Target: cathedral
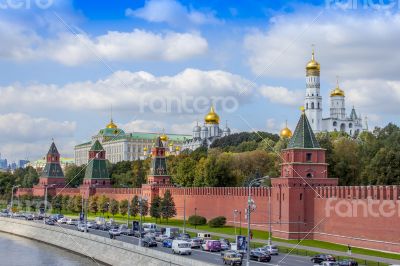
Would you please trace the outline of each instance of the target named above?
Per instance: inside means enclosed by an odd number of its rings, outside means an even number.
[[[327,132],[340,131],[348,133],[351,136],[355,136],[363,130],[362,119],[360,115],[356,113],[355,109],[353,107],[349,116],[346,114],[345,95],[344,91],[339,86],[338,81],[335,88],[330,92],[330,113],[329,117],[323,118],[322,115],[322,96],[320,92],[320,64],[315,59],[314,51],[313,50],[311,59],[306,66],[306,92],[304,105],[305,109],[305,113],[309,121],[314,132],[315,133],[327,131]]]
[[[209,113],[205,116],[204,120],[204,124],[201,128],[198,124],[193,128],[192,139],[185,140],[182,145],[182,150],[188,149],[189,150],[194,150],[200,147],[210,147],[213,142],[217,139],[231,134],[231,131],[227,124],[224,129],[221,129],[219,125],[220,123],[220,119],[218,115],[215,111],[213,106],[211,106]]]

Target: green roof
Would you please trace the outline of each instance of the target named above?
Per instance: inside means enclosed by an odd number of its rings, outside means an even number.
[[[288,148],[320,148],[320,146],[315,136],[307,118],[304,112],[302,114],[297,125],[294,133],[288,144]]]
[[[102,151],[104,150],[103,147],[97,139],[94,144],[92,146],[90,150],[93,151]]]
[[[106,162],[105,160],[93,159],[91,160],[90,160],[86,168],[85,173],[84,179],[109,179],[108,171],[107,169]]]

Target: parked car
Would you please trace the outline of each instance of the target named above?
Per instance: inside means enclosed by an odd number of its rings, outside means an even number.
[[[202,243],[200,239],[196,238],[193,238],[189,240],[191,244],[191,248],[201,248]]]
[[[118,229],[111,229],[107,232],[109,232],[109,234],[113,236],[113,237],[118,236],[122,235],[121,234],[120,230]]]
[[[261,262],[269,262],[271,260],[271,256],[267,253],[259,251],[251,250],[250,253],[250,258],[251,260],[255,260]]]
[[[279,255],[279,253],[278,246],[274,245],[266,245],[261,248],[263,249],[269,253],[271,255]]]
[[[34,218],[35,217],[31,214],[27,214],[25,217],[26,220],[33,220]]]
[[[218,240],[207,240],[203,245],[202,243],[201,249],[205,251],[216,252],[220,252],[221,250],[221,242]]]
[[[222,259],[224,264],[231,265],[242,265],[242,256],[239,254],[235,252],[228,252],[224,254]]]
[[[153,239],[149,237],[146,237],[142,239],[142,246],[147,247],[157,247],[157,242]]]
[[[181,255],[185,254],[187,255],[191,255],[191,243],[188,242],[183,240],[173,240],[172,243],[172,253]]]
[[[78,223],[77,229],[78,231],[85,232],[86,228],[86,225],[83,223]],[[86,230],[89,231],[89,229]]]
[[[207,240],[211,240],[211,234],[209,233],[198,233],[197,236],[198,238],[203,239],[203,241]]]
[[[70,225],[74,225],[77,226],[78,224],[78,220],[76,219],[67,219],[66,224]]]
[[[221,244],[221,250],[226,250],[230,249],[230,247],[229,242],[228,242],[223,239],[221,240],[219,240]]]
[[[161,235],[156,236],[155,239],[156,241],[161,242],[162,242],[167,239],[171,239],[170,238],[169,236],[160,234]]]
[[[173,240],[171,239],[166,239],[162,241],[162,246],[168,248],[172,248],[172,244]]]
[[[329,261],[334,262],[336,261],[335,257],[331,256],[333,255],[323,254],[318,254],[311,258],[311,261],[314,263],[320,263],[325,261]]]
[[[64,217],[61,218],[56,221],[61,224],[65,224],[66,223],[68,219]]]
[[[134,234],[135,237],[140,238],[144,238],[146,234],[146,232],[142,231],[135,231]]]
[[[358,266],[358,262],[352,259],[344,259],[340,261],[338,261],[338,264],[341,266]]]
[[[157,227],[155,223],[144,223],[143,222],[142,227],[145,232],[155,232]]]
[[[178,235],[177,238],[177,239],[184,240],[189,240],[190,239],[190,235],[186,233],[182,233]]]
[[[51,219],[47,219],[45,222],[45,224],[50,225],[55,225],[55,222]]]
[[[318,264],[315,265],[319,266],[340,266],[338,262],[328,261],[324,261]]]

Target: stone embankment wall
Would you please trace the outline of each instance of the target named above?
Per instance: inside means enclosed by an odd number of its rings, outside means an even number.
[[[68,250],[94,259],[95,261],[111,265],[150,265],[155,266],[162,265],[203,266],[214,265],[203,262],[194,260],[187,257],[169,254],[152,249],[140,247],[135,245],[91,234],[84,233],[56,226],[52,226],[31,222],[7,218],[0,218],[0,231],[36,240]]]

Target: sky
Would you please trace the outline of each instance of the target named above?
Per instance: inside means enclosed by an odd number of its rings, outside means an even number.
[[[321,89],[324,117],[329,113],[329,94],[338,80],[341,88],[345,91],[348,114],[353,106],[362,117],[368,117],[369,128],[385,126],[389,122],[399,124],[400,88],[400,54],[398,46],[400,42],[400,2],[394,0],[258,1],[232,1],[126,0],[112,1],[24,0],[18,1],[0,0],[0,154],[11,161],[25,158],[35,160],[45,155],[53,138],[63,157],[72,157],[74,145],[87,141],[110,121],[111,115],[118,126],[129,132],[161,132],[190,134],[195,123],[202,124],[210,106],[214,104],[223,124],[227,123],[233,132],[261,130],[276,133],[287,124],[293,130],[296,125],[305,94],[305,65],[310,59],[313,45],[317,60],[321,65]]]

